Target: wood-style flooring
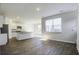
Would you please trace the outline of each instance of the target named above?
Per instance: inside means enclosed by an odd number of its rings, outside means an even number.
[[[0,55],[78,55],[77,49],[76,48],[76,44],[62,42],[50,40],[44,41],[39,39],[42,39],[40,38],[36,38],[35,36],[35,38],[23,40],[21,41],[19,41],[15,39],[11,39],[9,42],[6,46],[0,46]]]

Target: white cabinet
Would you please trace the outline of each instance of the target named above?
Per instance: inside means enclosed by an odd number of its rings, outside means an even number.
[[[2,24],[0,24],[0,29],[2,26]]]
[[[30,32],[20,33],[22,32],[18,33],[17,34],[17,38],[16,36],[17,40],[22,40],[32,38],[32,37]]]
[[[0,34],[0,45],[6,45],[7,41],[7,34]]]
[[[0,16],[0,27],[2,27],[2,24],[5,24],[5,21],[4,16]]]

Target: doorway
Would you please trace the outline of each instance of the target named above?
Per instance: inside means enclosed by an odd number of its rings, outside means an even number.
[[[42,33],[41,27],[41,23],[37,23],[39,24],[34,24],[34,30],[33,35],[36,37],[41,37]]]

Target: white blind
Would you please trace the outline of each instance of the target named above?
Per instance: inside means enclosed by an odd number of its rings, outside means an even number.
[[[45,26],[46,29],[46,32],[61,32],[62,30],[62,24],[61,20],[62,22],[61,18],[54,18],[56,19],[52,19],[46,20],[45,24],[46,28]]]

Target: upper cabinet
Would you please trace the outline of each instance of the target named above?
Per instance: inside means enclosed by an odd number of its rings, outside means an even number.
[[[2,27],[2,24],[5,24],[5,16],[0,16],[0,27]]]

